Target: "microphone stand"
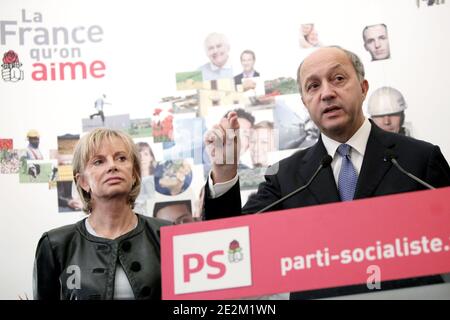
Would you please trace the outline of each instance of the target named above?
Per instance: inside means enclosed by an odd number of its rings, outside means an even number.
[[[313,175],[305,185],[293,191],[281,198],[260,210],[255,213],[257,214],[262,213],[272,208],[282,202],[288,199],[307,188],[312,182],[318,174],[322,169],[329,166],[332,161],[332,157],[328,155],[327,155],[322,158],[320,166],[316,170]]]

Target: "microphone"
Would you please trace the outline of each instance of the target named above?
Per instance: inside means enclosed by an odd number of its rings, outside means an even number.
[[[389,161],[393,164],[403,173],[409,177],[427,188],[432,190],[436,188],[432,186],[411,173],[402,168],[396,159],[397,157],[395,153],[391,150],[390,149],[386,149],[385,154],[384,161]]]
[[[321,162],[319,166],[312,176],[306,184],[293,191],[281,198],[260,210],[256,212],[257,214],[262,213],[268,210],[282,202],[290,198],[296,194],[302,191],[308,187],[316,177],[320,171],[324,168],[328,167],[331,163],[333,159],[330,155],[326,154],[321,160]]]

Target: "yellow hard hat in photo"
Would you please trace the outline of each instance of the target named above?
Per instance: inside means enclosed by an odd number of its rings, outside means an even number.
[[[27,137],[30,138],[39,138],[40,136],[38,131],[33,129],[31,130],[29,130],[27,134]]]

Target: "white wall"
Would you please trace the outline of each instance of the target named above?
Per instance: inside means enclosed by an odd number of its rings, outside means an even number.
[[[408,103],[407,120],[412,123],[414,136],[440,145],[445,156],[450,159],[450,129],[447,122],[450,117],[450,93],[446,77],[450,69],[450,45],[447,37],[450,26],[450,3],[426,7],[424,1],[419,9],[415,0],[336,0],[220,1],[204,0],[189,1],[177,0],[155,1],[112,1],[2,0],[0,4],[0,21],[16,19],[21,27],[67,27],[101,25],[104,31],[103,42],[80,45],[83,61],[102,60],[106,63],[106,77],[99,79],[35,82],[30,77],[33,61],[28,54],[31,49],[40,47],[29,41],[23,46],[18,45],[17,38],[7,38],[7,44],[0,46],[0,54],[12,49],[19,52],[26,80],[16,83],[0,82],[0,138],[14,138],[14,148],[26,147],[25,134],[32,127],[41,132],[41,148],[48,159],[48,149],[56,149],[56,136],[68,133],[81,133],[81,119],[94,112],[93,101],[104,92],[114,104],[106,107],[110,114],[130,113],[131,118],[149,116],[152,108],[162,96],[175,95],[175,72],[191,71],[206,62],[202,41],[208,33],[215,31],[223,32],[230,38],[232,64],[239,67],[239,53],[249,47],[257,53],[257,69],[268,77],[289,76],[295,77],[297,66],[308,52],[298,47],[298,30],[301,23],[315,22],[323,44],[338,44],[359,54],[366,66],[368,79],[372,90],[384,85],[396,87],[403,93]],[[43,232],[54,227],[74,222],[84,215],[77,213],[57,213],[56,190],[48,190],[47,184],[19,184],[17,175],[0,175],[0,250],[1,254],[0,275],[0,299],[16,299],[17,295],[26,293],[31,297],[31,278],[34,253],[37,242]],[[371,62],[369,55],[363,48],[361,32],[365,25],[384,23],[388,26],[392,58],[385,61]],[[41,12],[43,23],[21,23],[21,8],[32,18],[34,12]]]

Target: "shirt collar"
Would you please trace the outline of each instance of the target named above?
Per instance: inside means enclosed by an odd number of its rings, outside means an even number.
[[[246,78],[250,78],[254,77],[255,71],[253,70],[248,73],[244,72],[243,73],[243,77]]]
[[[362,156],[364,156],[367,143],[370,134],[371,128],[371,124],[366,117],[362,125],[355,133],[355,134],[345,143],[349,145]],[[321,133],[322,140],[328,154],[334,158],[337,149],[341,143],[330,138],[325,135],[326,134]]]
[[[224,69],[231,69],[231,65],[227,62],[224,66],[220,67],[220,68],[215,65],[214,64],[210,62],[210,67],[212,71],[216,71]]]

